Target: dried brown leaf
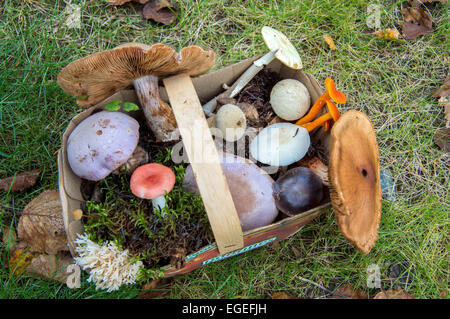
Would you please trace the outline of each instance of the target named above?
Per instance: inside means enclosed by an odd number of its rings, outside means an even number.
[[[327,34],[323,34],[323,38],[331,50],[337,50],[337,46],[336,48],[334,41],[331,36]]]
[[[438,129],[434,136],[433,140],[444,152],[449,153],[450,151],[450,128],[440,128],[442,129]]]
[[[271,296],[272,299],[304,299],[299,297],[293,296],[292,296],[283,292],[273,292]]]
[[[403,37],[408,40],[413,40],[420,36],[432,32],[432,18],[430,14],[422,7],[412,7],[410,8],[406,8],[402,10],[404,17],[404,22],[402,30]]]
[[[10,274],[14,275],[15,276],[21,275],[31,262],[33,258],[37,257],[39,254],[35,252],[30,251],[29,249],[20,247],[15,249],[14,250],[11,255],[9,262],[9,266]]]
[[[344,284],[336,290],[336,293],[345,297],[352,299],[368,299],[367,293],[360,290],[355,289],[353,285],[349,284]],[[330,299],[341,299],[343,298],[337,295],[333,295]]]
[[[149,0],[109,0],[108,3],[108,4],[112,5],[116,5],[119,6],[129,2],[134,2],[138,3],[143,4],[147,3]]]
[[[31,201],[27,205],[24,209],[18,223],[18,234],[19,238],[28,244],[33,251],[42,252],[49,254],[55,254],[59,251],[64,250],[68,250],[66,235],[62,218],[62,208],[58,191],[54,190],[46,190]]]
[[[174,6],[169,2],[165,0],[151,0],[143,7],[143,15],[145,19],[151,19],[157,22],[159,22],[167,25],[173,23],[176,17]]]
[[[17,235],[14,229],[15,228],[6,227],[3,229],[2,236],[2,240],[4,245],[10,250],[15,246],[17,245]]]
[[[26,275],[37,277],[44,279],[52,279],[62,283],[67,283],[67,279],[73,272],[67,272],[67,266],[75,264],[75,262],[70,254],[66,252],[60,252],[55,255],[50,255],[42,254],[32,259],[28,266],[26,268],[23,274]]]
[[[439,86],[440,87],[436,89],[432,92],[432,96],[435,97],[446,97],[450,95],[450,76],[447,76],[443,84]]]
[[[445,96],[447,97],[442,97],[438,100],[438,104],[444,108],[444,114],[446,122],[446,128],[450,128],[450,96]]]
[[[381,291],[375,295],[373,299],[415,299],[415,297],[414,297],[405,291],[401,289],[397,289],[399,290],[385,290]]]
[[[174,280],[171,278],[160,278],[162,279],[158,279],[152,280],[145,284],[144,285],[141,292],[139,293],[138,297],[141,299],[151,299],[168,295],[170,291],[168,285]]]
[[[36,169],[30,171],[17,174],[17,175],[1,179],[0,180],[0,189],[6,191],[10,189],[14,192],[15,191],[22,191],[27,189],[35,185],[39,176],[41,169]]]

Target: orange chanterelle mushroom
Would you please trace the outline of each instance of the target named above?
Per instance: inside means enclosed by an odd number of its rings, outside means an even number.
[[[345,94],[341,92],[336,89],[334,81],[330,78],[326,78],[325,83],[326,92],[317,100],[311,108],[307,115],[302,118],[296,122],[296,124],[305,127],[308,131],[312,131],[314,129],[319,126],[324,126],[326,131],[330,129],[332,122],[336,122],[340,118],[340,113],[333,101],[339,104],[343,104],[346,103],[346,98]],[[325,105],[327,105],[329,112],[321,116],[315,120],[314,119]]]

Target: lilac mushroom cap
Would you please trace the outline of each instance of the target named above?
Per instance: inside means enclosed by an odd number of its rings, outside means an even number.
[[[76,175],[87,180],[96,181],[103,179],[129,159],[136,147],[139,139],[139,125],[137,121],[124,113],[118,112],[100,111],[84,119],[71,133],[67,141],[67,157],[71,168]]]
[[[277,218],[278,212],[272,193],[272,189],[274,181],[268,174],[252,162],[244,158],[223,152],[220,157],[222,166],[241,224],[243,232],[270,224]],[[185,185],[185,190],[193,193],[200,194],[196,183],[191,165],[189,165],[186,169],[184,181]]]

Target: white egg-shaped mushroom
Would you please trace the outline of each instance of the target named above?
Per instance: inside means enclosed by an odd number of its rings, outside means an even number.
[[[267,173],[252,162],[244,158],[227,153],[220,153],[221,164],[241,223],[243,232],[270,224],[277,218],[278,213],[273,196],[272,197],[274,181]],[[199,194],[198,187],[190,164],[186,169],[184,181],[185,186],[184,190],[194,193]]]
[[[246,117],[243,111],[237,106],[233,104],[225,104],[218,110],[215,119],[216,123],[216,127],[221,131],[225,140],[231,142],[237,141],[239,139],[244,135],[246,127]]]
[[[273,166],[286,166],[298,161],[304,157],[307,152],[310,145],[310,137],[308,131],[303,127],[290,123],[282,122],[284,123],[278,123],[265,127],[253,140],[250,145],[250,153],[253,158],[262,163]]]
[[[288,121],[291,121],[299,119],[305,115],[309,109],[310,105],[310,95],[308,90],[304,84],[297,80],[293,79],[287,79],[277,82],[272,89],[270,95],[270,103],[275,113],[281,118]]]
[[[139,138],[139,125],[137,121],[124,113],[118,112],[101,111],[91,115],[79,123],[71,133],[67,141],[67,156],[69,164],[75,174],[82,178],[93,181],[97,181],[104,178],[127,161],[133,153],[137,145]]]

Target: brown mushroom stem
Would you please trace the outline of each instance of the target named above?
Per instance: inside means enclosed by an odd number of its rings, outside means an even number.
[[[159,95],[158,76],[148,75],[132,81],[148,124],[157,139],[166,142],[179,139],[179,135],[177,131],[177,124],[172,110],[169,105],[162,100]]]

